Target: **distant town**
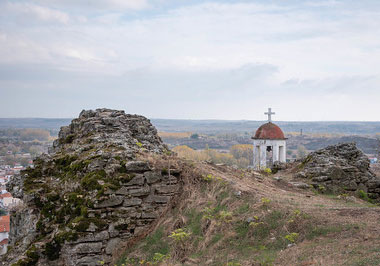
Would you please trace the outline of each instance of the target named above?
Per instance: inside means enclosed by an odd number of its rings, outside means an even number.
[[[29,167],[34,168],[33,159],[46,151],[52,140],[49,131],[38,129],[7,129],[5,130],[0,130],[0,187],[1,191],[0,198],[0,255],[5,254],[7,250],[8,240],[10,229],[10,217],[9,213],[13,210],[17,209],[22,203],[20,199],[12,197],[12,194],[7,191],[6,186],[8,182],[23,170]]]

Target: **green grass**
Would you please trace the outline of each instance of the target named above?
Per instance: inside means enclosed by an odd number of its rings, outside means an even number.
[[[343,225],[338,225],[320,226],[316,226],[309,229],[305,236],[306,239],[311,240],[318,237],[322,236],[326,236],[329,234],[335,233],[339,233],[343,231],[348,231],[353,232],[359,230],[360,226],[356,224],[347,224]]]
[[[144,258],[138,258],[136,261],[143,259],[147,261],[152,261],[155,254],[155,253],[159,253],[165,255],[169,254],[170,250],[169,244],[167,241],[166,235],[165,234],[163,228],[160,227],[153,233],[145,238],[142,244],[138,245],[135,249],[140,249],[145,252],[144,253]],[[116,264],[117,266],[121,266],[128,259],[128,255],[134,250],[127,250],[121,257]]]
[[[352,266],[369,266],[371,265],[376,266],[380,265],[380,252],[379,252],[376,254],[372,255],[368,257],[357,259],[350,264]]]
[[[195,209],[191,209],[186,213],[186,218],[187,216],[188,220],[186,227],[190,230],[193,235],[200,236],[202,235],[202,225],[201,225],[203,214]]]
[[[242,205],[236,210],[237,215],[238,214],[244,214],[249,212],[250,206],[248,203],[246,203]]]
[[[220,233],[218,233],[214,235],[211,240],[209,245],[211,246],[215,244],[221,240],[223,238],[224,234]]]

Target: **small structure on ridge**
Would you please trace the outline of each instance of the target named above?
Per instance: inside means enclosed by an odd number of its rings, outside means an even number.
[[[273,123],[272,122],[272,117],[275,113],[269,107],[267,112],[263,113],[268,116],[268,122],[259,127],[253,137],[253,167],[258,170],[267,168],[272,166],[275,162],[286,163],[286,139],[283,132],[280,127]]]

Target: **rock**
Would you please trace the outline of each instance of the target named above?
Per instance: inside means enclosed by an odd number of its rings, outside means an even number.
[[[145,202],[149,202],[162,203],[167,203],[170,199],[170,197],[169,196],[155,195],[149,195],[149,198],[148,196]]]
[[[144,175],[148,184],[156,183],[157,182],[161,180],[162,178],[162,176],[160,172],[148,171],[150,172],[145,172]]]
[[[124,206],[126,207],[133,206],[141,205],[142,201],[141,199],[137,198],[132,198],[128,199],[125,199],[123,205]]]
[[[331,179],[330,177],[326,176],[317,176],[315,177],[314,178],[313,176],[312,181],[321,182],[326,181]]]
[[[78,244],[74,247],[73,248],[74,253],[81,254],[99,253],[101,252],[102,244],[101,242],[95,242],[93,243],[82,243]]]
[[[34,160],[35,167],[15,176],[8,184],[8,191],[23,200],[25,206],[11,213],[11,229],[9,234],[10,244],[18,243],[8,253],[3,265],[12,265],[25,255],[27,249],[34,245],[38,248],[43,244],[52,244],[59,257],[50,264],[71,266],[78,265],[97,265],[101,261],[110,266],[112,259],[111,253],[123,242],[128,242],[137,234],[148,231],[154,221],[172,206],[168,204],[176,193],[181,190],[181,169],[170,169],[170,175],[162,176],[160,167],[152,170],[148,162],[144,160],[145,156],[159,160],[165,160],[167,149],[149,120],[142,116],[126,114],[122,111],[106,109],[82,111],[78,118],[73,120],[70,125],[62,127],[48,155],[43,155]],[[39,260],[36,265],[46,265],[50,262],[45,252],[39,252]],[[53,239],[57,236],[62,236],[64,240],[59,247]],[[26,179],[30,182],[23,186]]]
[[[234,193],[233,193],[235,197],[241,197],[242,192],[240,191],[234,191]]]
[[[129,193],[130,195],[135,197],[149,195],[150,193],[150,187],[148,186],[144,186],[146,187],[136,188],[138,189],[133,189],[129,190]]]
[[[132,180],[125,184],[123,185],[128,186],[133,186],[137,185],[139,186],[144,184],[145,183],[145,179],[143,175],[141,174],[136,174],[138,175],[134,175],[136,176],[132,178]]]
[[[135,172],[139,172],[143,173],[143,172],[151,170],[150,169],[149,164],[147,162],[141,161],[130,161],[125,164],[126,171],[129,172],[133,173]]]
[[[107,254],[111,255],[115,249],[116,248],[118,247],[121,241],[121,239],[119,238],[114,238],[110,240],[107,244],[106,249],[105,248],[106,254]]]
[[[179,185],[160,185],[162,186],[157,186],[156,188],[156,192],[159,194],[169,194],[177,192],[179,187],[177,186]]]
[[[373,174],[369,168],[370,165],[369,160],[365,154],[357,148],[354,143],[341,143],[341,144],[329,146],[323,149],[310,153],[302,162],[298,167],[300,168],[295,175],[296,178],[311,178],[315,187],[323,187],[330,192],[343,193],[349,191],[358,191],[360,190],[374,192],[372,196],[380,202],[380,193],[375,191],[380,189],[380,178]]]
[[[306,183],[302,182],[290,182],[288,183],[297,188],[305,189],[310,188],[310,185]]]
[[[76,265],[81,266],[95,265],[99,265],[100,260],[101,261],[105,261],[99,256],[86,256],[77,260]]]
[[[141,218],[146,219],[153,219],[157,218],[157,214],[152,212],[143,212]]]
[[[110,198],[103,201],[97,204],[95,204],[95,208],[115,207],[116,206],[121,205],[123,202],[123,197],[121,196],[110,196]]]

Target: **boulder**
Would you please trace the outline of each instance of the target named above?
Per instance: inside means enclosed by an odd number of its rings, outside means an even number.
[[[376,193],[378,188],[380,191],[380,178],[375,175],[370,169],[370,163],[368,158],[362,151],[357,148],[355,143],[343,143],[335,145],[329,146],[311,153],[304,159],[298,167],[298,171],[294,174],[296,178],[311,179],[315,187],[322,186],[328,190],[334,192],[342,193],[352,191],[357,191],[372,192],[371,196],[379,201],[380,199],[380,193]]]

